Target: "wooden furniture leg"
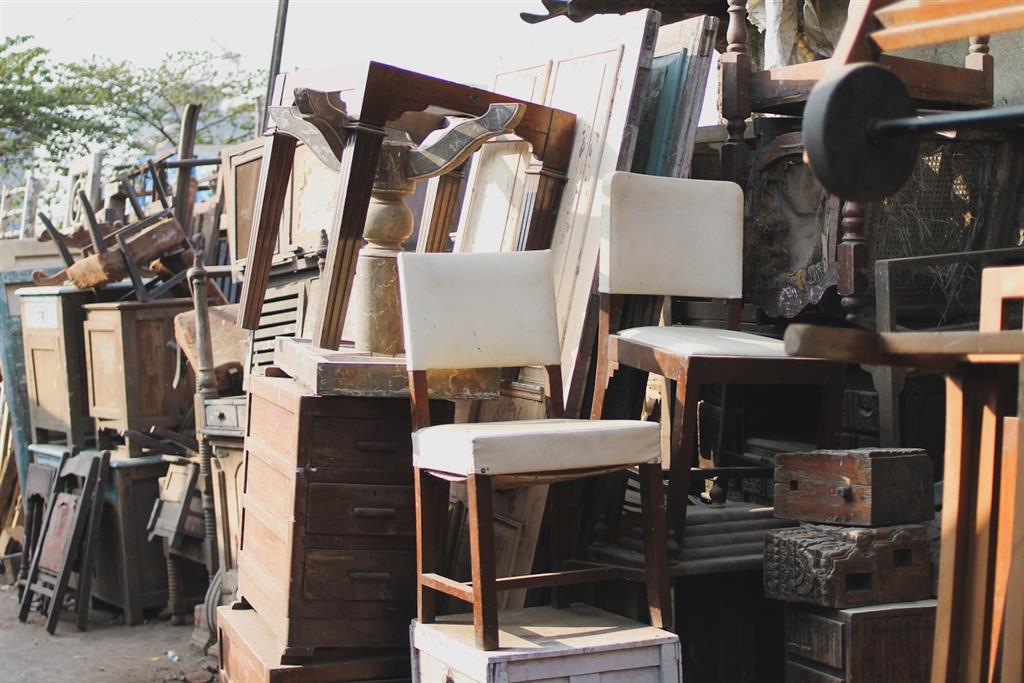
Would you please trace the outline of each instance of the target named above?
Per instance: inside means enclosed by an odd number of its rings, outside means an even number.
[[[572,541],[572,500],[573,490],[571,482],[562,482],[549,486],[549,495],[552,501],[550,531],[550,550],[551,554],[550,571],[555,572],[563,570],[565,561],[570,555],[570,545]],[[567,608],[570,603],[570,586],[552,586],[551,591],[551,604],[557,608]]]
[[[999,500],[998,511],[999,527],[997,531],[992,624],[992,643],[1002,643],[1001,651],[996,645],[991,648],[989,663],[990,671],[1000,671],[1004,681],[1024,680],[1022,665],[1024,657],[1024,632],[1021,628],[1020,619],[1007,609],[1007,605],[1024,604],[1024,580],[1019,556],[1015,564],[1014,549],[1016,545],[1018,555],[1024,555],[1024,505],[1022,495],[1024,488],[1024,464],[1020,459],[1019,417],[1008,417],[1003,420],[1003,435],[999,482]]]
[[[671,595],[671,582],[668,570],[668,558],[667,535],[664,500],[664,489],[661,466],[656,464],[639,465],[640,490],[644,529],[644,547],[646,592],[647,602],[653,626],[668,630],[673,629],[673,619]]]
[[[699,382],[685,368],[676,380],[676,403],[673,418],[669,468],[668,514],[669,526],[674,530],[677,541],[681,543],[684,533],[692,466],[691,458],[697,441],[697,405],[699,397]]]
[[[434,623],[437,611],[437,592],[424,586],[422,578],[424,574],[436,573],[440,569],[441,559],[439,555],[442,547],[438,539],[437,508],[439,504],[437,494],[436,479],[423,469],[415,468],[414,474],[416,509],[416,525],[418,552],[417,611],[419,623]]]
[[[469,525],[474,627],[476,646],[482,650],[493,650],[499,648],[495,555],[493,529],[492,483],[489,476],[474,474],[467,478]]]

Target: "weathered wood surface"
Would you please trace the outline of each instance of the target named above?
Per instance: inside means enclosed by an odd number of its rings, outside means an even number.
[[[927,681],[931,667],[932,643],[936,603],[933,599],[920,601],[836,610],[790,603],[786,605],[785,641],[786,645],[786,683],[822,683],[828,681]]]
[[[932,595],[931,564],[925,527],[917,525],[904,525],[871,529],[817,525],[806,525],[796,528],[770,531],[765,540],[764,575],[765,595],[770,598],[839,608],[926,599]]]
[[[216,387],[218,391],[224,391],[234,387],[241,388],[241,378],[246,358],[249,335],[236,326],[238,304],[230,304],[218,306],[209,306],[208,311],[209,323],[212,340],[213,359]],[[198,372],[199,364],[197,345],[196,313],[193,309],[176,315],[174,319],[174,330],[175,340],[188,360],[189,365],[193,373]]]
[[[296,665],[281,664],[274,634],[253,609],[236,609],[232,606],[221,606],[217,611],[220,675],[223,683],[324,683],[328,681],[339,683],[355,682],[405,683],[409,681],[409,660],[407,650],[389,654],[366,653]]]
[[[934,518],[934,502],[932,465],[927,453],[919,449],[885,449],[864,448],[851,450],[825,450],[802,453],[781,453],[775,458],[774,508],[776,517],[797,521],[872,527],[921,522]]]
[[[460,683],[498,683],[502,681],[583,681],[596,683],[627,680],[638,683],[678,683],[681,679],[681,647],[677,636],[592,607],[576,605],[563,609],[536,607],[502,613],[501,649],[485,652],[475,649],[472,620],[466,615],[455,615],[431,624],[413,623],[412,634],[414,675],[421,681],[456,681]]]
[[[409,622],[415,612],[415,558],[410,415],[408,399],[313,397],[295,380],[283,377],[253,377],[250,382],[248,431],[245,442],[246,472],[238,566],[239,595],[254,608],[276,638],[278,663],[319,659],[347,648],[406,648]],[[433,403],[433,419],[438,423],[451,422],[451,404]]]

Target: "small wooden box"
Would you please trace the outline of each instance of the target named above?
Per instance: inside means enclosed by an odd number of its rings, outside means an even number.
[[[774,498],[775,515],[780,518],[804,522],[816,522],[857,526],[883,526],[914,523],[933,519],[934,503],[932,464],[926,452],[919,449],[894,449],[862,448],[847,450],[824,450],[776,455]]]
[[[764,588],[766,598],[809,603],[829,607],[840,608],[926,599],[932,596],[931,566],[926,529],[918,524],[878,528],[835,527],[822,525],[805,525],[795,528],[772,530],[765,536],[764,569]]]
[[[871,683],[928,681],[930,676],[936,600],[919,601],[836,610],[789,603],[786,610],[786,683]]]
[[[509,681],[534,681],[576,683],[672,683],[682,681],[680,642],[678,636],[589,606],[575,605],[569,608],[537,607],[499,613],[499,650],[485,651],[476,649],[471,614],[447,616],[432,624],[412,623],[413,660],[413,680],[419,683],[502,683]]]
[[[96,303],[87,305],[84,327],[88,389],[88,413],[95,419],[97,430],[106,429],[121,433],[128,429],[146,432],[153,426],[177,429],[193,406],[194,385],[191,373],[183,368],[176,388],[171,387],[179,364],[182,360],[174,348],[174,316],[192,307],[192,299],[179,298],[145,302]]]
[[[127,291],[124,287],[102,289],[97,292],[69,287],[32,287],[17,290],[20,299],[28,400],[33,442],[42,443],[58,441],[84,448],[93,431],[93,421],[88,413],[83,324],[85,317],[84,305],[113,298]]]
[[[220,677],[221,683],[342,683],[352,681],[364,683],[408,683],[410,664],[406,649],[396,653],[354,656],[299,665],[283,665],[276,660],[279,654],[274,634],[254,610],[234,609],[230,605],[217,608]]]
[[[410,403],[408,399],[313,396],[298,381],[285,377],[250,377],[248,432],[245,441],[245,477],[238,568],[239,596],[256,610],[278,640],[281,663],[295,663],[335,656],[338,649],[408,647],[408,625],[415,613],[416,563]],[[435,401],[431,403],[432,424],[452,422],[454,408],[451,402]]]

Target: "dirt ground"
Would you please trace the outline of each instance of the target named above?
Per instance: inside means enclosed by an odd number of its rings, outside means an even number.
[[[91,611],[88,631],[79,633],[72,622],[73,615],[64,614],[54,636],[46,634],[43,617],[37,613],[31,613],[26,624],[17,620],[18,607],[16,591],[7,585],[0,587],[0,683],[16,683],[31,681],[93,683],[113,681],[137,682],[187,681],[194,683],[213,681],[216,662],[214,658],[192,655],[190,648],[192,625],[172,626],[169,621],[154,617],[141,626],[127,627],[122,624],[118,613],[95,608]],[[178,662],[167,656],[168,651],[175,652]]]

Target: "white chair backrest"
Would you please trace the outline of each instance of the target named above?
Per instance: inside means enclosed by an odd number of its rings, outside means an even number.
[[[427,254],[403,252],[398,259],[405,345],[408,370],[480,368],[559,364],[560,356],[551,252],[546,250],[514,253]]]
[[[671,178],[616,172],[610,177],[609,206],[605,207],[600,250],[599,288],[602,293],[662,295],[732,299],[742,297],[743,196],[741,187],[733,182]]]

